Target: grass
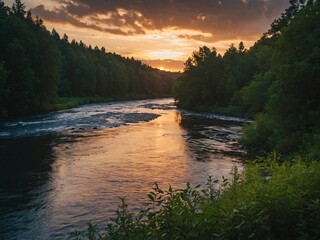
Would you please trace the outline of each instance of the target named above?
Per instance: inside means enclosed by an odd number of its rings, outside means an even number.
[[[105,102],[111,102],[112,100],[111,98],[93,97],[62,97],[64,98],[59,98],[57,102],[46,107],[46,111],[57,111],[65,109],[73,108],[84,104],[94,103]]]
[[[122,101],[137,100],[148,99],[151,97],[141,94],[130,94],[125,96],[119,97],[112,97],[114,98],[108,97],[109,98],[101,97],[62,97],[58,98],[57,102],[43,106],[42,107],[42,112],[50,112],[73,108],[82,105],[92,103],[103,103],[115,101]],[[169,96],[161,96],[161,97],[171,97]],[[156,97],[154,98],[160,97],[160,96],[154,96]]]

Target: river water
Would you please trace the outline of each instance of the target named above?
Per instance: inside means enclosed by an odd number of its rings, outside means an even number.
[[[177,110],[172,99],[147,100],[85,105],[77,108],[33,117],[17,119],[0,123],[0,239],[67,239],[72,231],[85,229],[87,222],[91,221],[100,226],[104,226],[108,217],[112,216],[120,202],[119,197],[127,197],[130,208],[136,211],[146,199],[147,194],[157,181],[162,188],[167,189],[170,183],[174,188],[184,187],[187,182],[195,184],[204,183],[209,175],[217,179],[228,175],[233,166],[243,167],[241,161],[247,154],[237,143],[238,134],[245,119],[231,118],[215,115]]]

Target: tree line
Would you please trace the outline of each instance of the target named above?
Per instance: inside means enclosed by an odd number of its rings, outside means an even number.
[[[45,27],[41,18],[32,16],[31,10],[27,11],[25,5],[19,0],[15,0],[11,8],[7,6],[0,0],[0,111],[0,117],[6,117],[38,113],[48,109],[62,97],[99,97],[118,100],[170,96],[176,74],[155,69],[132,58],[125,58],[117,54],[107,52],[104,47],[100,48],[85,45],[82,41],[70,40],[66,34],[61,37],[54,28],[51,33]]]
[[[245,49],[242,41],[237,48],[233,45],[222,55],[218,54],[215,48],[202,47],[191,56],[185,63],[185,72],[177,80],[174,91],[174,95],[178,105],[185,108],[197,110],[206,110],[229,114],[253,117],[255,122],[246,126],[243,131],[242,141],[245,145],[263,148],[268,150],[273,149],[285,153],[295,152],[299,151],[307,154],[310,158],[319,157],[320,135],[320,24],[320,1],[291,0],[289,8],[276,20],[271,24],[271,28],[249,49]]]

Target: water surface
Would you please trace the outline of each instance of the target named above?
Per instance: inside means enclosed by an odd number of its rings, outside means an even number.
[[[174,187],[184,187],[187,181],[195,184],[204,183],[209,175],[218,178],[229,175],[232,166],[242,166],[241,161],[247,153],[237,144],[239,130],[245,119],[229,118],[216,115],[195,113],[177,110],[172,99],[160,99],[103,104],[92,104],[72,109],[34,117],[17,119],[0,123],[0,239],[66,239],[71,231],[84,229],[88,220],[103,226],[107,218],[111,216],[119,203],[119,197],[126,196],[132,209],[138,209],[146,199],[146,195],[157,181],[164,189],[170,184]]]

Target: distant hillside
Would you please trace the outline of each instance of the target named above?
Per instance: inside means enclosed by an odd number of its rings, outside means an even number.
[[[37,113],[51,109],[53,105],[59,102],[61,97],[96,98],[112,100],[164,97],[171,95],[172,86],[177,74],[158,70],[132,58],[125,58],[114,53],[109,53],[103,48],[87,46],[82,41],[69,40],[67,35],[60,36],[53,28],[51,34],[43,24],[42,20],[37,17],[33,17],[31,11],[25,11],[25,5],[19,0],[14,2],[12,8],[5,6],[2,0],[0,0],[0,107],[0,117],[4,117],[31,114]]]

